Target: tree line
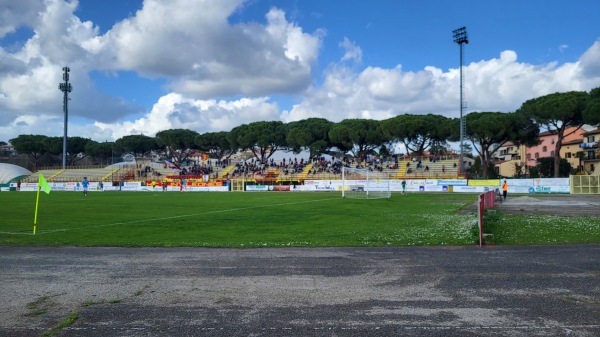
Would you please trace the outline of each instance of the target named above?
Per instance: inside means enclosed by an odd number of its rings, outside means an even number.
[[[225,159],[240,151],[251,151],[258,161],[266,162],[276,151],[309,152],[311,158],[326,153],[339,153],[359,157],[369,154],[388,156],[394,153],[394,145],[402,143],[410,155],[443,155],[449,152],[449,143],[460,140],[460,120],[433,114],[422,115],[404,114],[386,120],[348,119],[335,123],[322,118],[313,118],[287,123],[276,121],[259,121],[235,127],[229,131],[200,133],[186,129],[171,129],[158,132],[155,137],[140,135],[127,135],[113,142],[98,142],[82,137],[69,137],[67,144],[67,163],[72,166],[87,156],[102,160],[128,153],[144,157],[155,151],[161,151],[168,159],[178,163],[184,162],[195,151],[205,152],[212,158]],[[466,115],[466,141],[470,141],[482,162],[483,177],[488,178],[488,166],[497,148],[508,142],[518,145],[533,146],[539,144],[540,129],[555,130],[558,136],[554,153],[554,176],[559,177],[560,150],[563,139],[569,135],[566,130],[573,126],[576,130],[587,124],[596,126],[600,124],[600,87],[587,92],[574,91],[547,95],[525,101],[515,112],[472,112]],[[21,135],[9,141],[15,150],[28,156],[35,169],[41,163],[50,163],[62,154],[63,137],[49,137],[42,135]]]

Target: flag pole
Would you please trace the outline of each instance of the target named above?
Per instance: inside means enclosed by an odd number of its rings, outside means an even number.
[[[34,220],[33,234],[35,235],[36,231],[37,217],[39,201],[39,197],[41,188],[43,187],[45,193],[49,194],[51,190],[51,188],[41,172],[40,172],[38,181],[37,190],[36,202]]]
[[[34,218],[33,229],[33,235],[37,234],[36,233],[36,229],[37,217],[38,210],[39,198],[41,186],[38,183],[37,192],[36,201]]]

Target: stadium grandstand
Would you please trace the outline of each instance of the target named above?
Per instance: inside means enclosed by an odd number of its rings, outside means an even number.
[[[133,162],[124,162],[101,167],[42,168],[33,174],[24,177],[24,182],[37,182],[40,172],[50,182],[79,182],[85,177],[90,181],[97,181],[117,183],[127,181],[141,181],[149,184],[153,181],[175,184],[184,179],[190,182],[224,182],[230,180],[243,180],[250,183],[269,184],[275,185],[300,184],[307,180],[342,180],[342,166],[369,169],[374,179],[453,179],[459,177],[458,156],[423,156],[415,157],[406,156],[393,159],[368,159],[348,158],[340,159],[320,157],[311,160],[291,158],[276,161],[272,159],[263,164],[255,158],[247,159],[239,157],[237,162],[229,161],[221,162],[213,159],[197,164],[171,168],[166,162],[153,162],[149,159],[138,158]]]

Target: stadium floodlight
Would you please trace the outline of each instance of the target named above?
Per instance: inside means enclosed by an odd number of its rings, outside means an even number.
[[[453,31],[453,37],[455,43],[459,44],[460,50],[460,157],[459,174],[462,175],[463,171],[464,140],[466,132],[466,116],[464,113],[466,110],[466,103],[464,102],[463,67],[463,44],[468,44],[468,38],[466,30],[466,27],[462,27]]]
[[[62,164],[62,168],[66,169],[67,144],[68,115],[68,93],[72,91],[72,86],[69,82],[69,76],[70,68],[66,67],[62,67],[64,83],[59,83],[59,88],[64,94],[63,102],[64,120],[64,134],[63,143]]]

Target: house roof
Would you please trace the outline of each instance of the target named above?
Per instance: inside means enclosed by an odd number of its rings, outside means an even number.
[[[550,131],[546,131],[539,133],[539,137],[541,137],[553,135],[557,134],[557,131],[555,130],[548,130]]]
[[[555,135],[557,134],[557,130],[553,129],[554,130],[550,130],[542,132],[539,133],[539,137],[550,136]],[[585,129],[584,128],[571,126],[572,127],[567,127],[565,130],[565,134],[569,134],[569,133],[573,132],[573,130],[577,131],[579,129],[583,131],[585,131]]]
[[[576,139],[574,140],[562,143],[563,147],[565,145],[572,145],[579,144],[583,143],[583,140],[581,139]]]
[[[589,135],[600,134],[600,129],[596,129],[591,131],[590,131],[583,134],[584,137]]]

